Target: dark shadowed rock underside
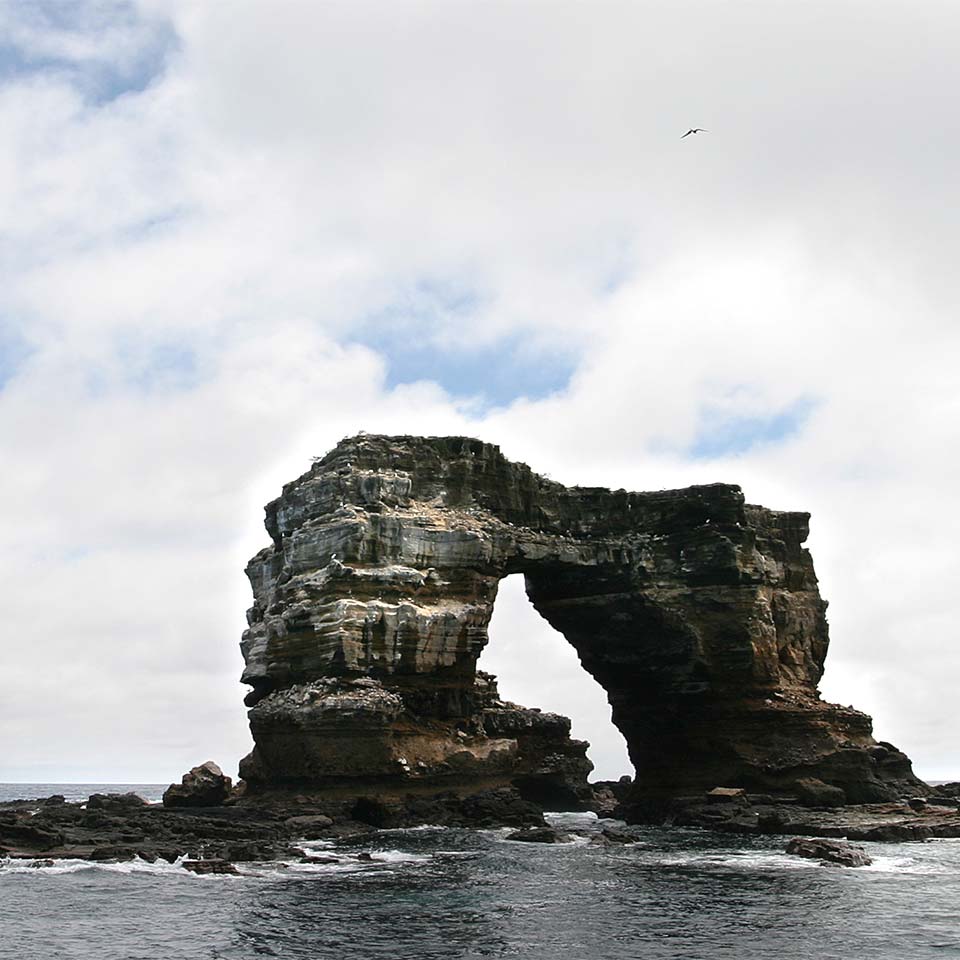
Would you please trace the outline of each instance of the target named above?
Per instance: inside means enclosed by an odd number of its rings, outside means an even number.
[[[884,801],[924,792],[904,753],[872,739],[870,717],[853,709],[823,702],[817,690],[828,645],[827,622],[806,540],[809,515],[746,504],[739,486],[720,484],[646,493],[562,486],[504,458],[496,446],[464,437],[427,438],[360,435],[341,442],[267,507],[266,525],[272,541],[246,568],[255,594],[242,644],[254,751],[240,766],[251,791],[288,788],[380,795],[472,791],[511,784],[527,797],[553,806],[575,806],[586,797],[586,744],[569,738],[569,720],[501,701],[493,678],[477,670],[500,579],[521,572],[534,608],[575,647],[584,668],[603,686],[637,772],[632,801],[636,809],[721,786],[793,795],[819,805]]]

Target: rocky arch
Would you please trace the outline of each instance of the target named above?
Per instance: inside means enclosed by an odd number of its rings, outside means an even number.
[[[422,791],[513,783],[530,792],[583,799],[589,767],[584,744],[570,739],[567,719],[502,702],[493,679],[476,669],[501,578],[522,572],[534,608],[575,647],[584,666],[605,689],[637,772],[636,803],[727,785],[796,793],[819,781],[838,787],[850,801],[887,799],[915,782],[906,756],[872,739],[869,716],[820,700],[817,689],[829,641],[825,612],[809,552],[803,546],[810,517],[746,504],[739,486],[720,484],[649,493],[562,486],[504,458],[496,446],[464,437],[427,438],[360,435],[341,442],[265,509],[271,542],[246,568],[255,594],[242,646],[255,751],[241,764],[241,773],[254,787],[310,783],[317,788]]]

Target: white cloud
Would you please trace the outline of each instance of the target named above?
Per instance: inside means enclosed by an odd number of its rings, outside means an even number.
[[[559,480],[646,489],[720,480],[742,483],[750,501],[813,512],[811,542],[834,632],[824,691],[875,713],[879,734],[906,748],[925,775],[960,776],[949,690],[953,668],[950,585],[956,581],[957,402],[953,190],[957,129],[944,121],[960,70],[950,44],[959,18],[950,5],[860,4],[709,4],[689,1],[656,11],[637,4],[140,4],[105,31],[102,5],[90,4],[68,25],[2,11],[22,56],[0,88],[0,333],[33,348],[0,391],[6,628],[15,693],[0,710],[7,749],[0,777],[50,776],[69,767],[81,777],[171,778],[209,753],[228,766],[246,748],[235,645],[248,599],[241,566],[262,543],[261,505],[344,433],[366,431],[478,434]],[[517,382],[514,402],[488,412],[427,383],[387,390],[388,356],[350,342],[379,343],[396,330],[442,350],[497,343],[576,359],[569,389],[538,399]],[[709,411],[762,419],[809,401],[801,431],[781,441],[709,461],[688,456]],[[111,75],[116,97],[90,96]],[[121,84],[151,65],[150,82]],[[711,132],[679,141],[691,123]]]

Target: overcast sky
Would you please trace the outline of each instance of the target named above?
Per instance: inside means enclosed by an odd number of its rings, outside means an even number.
[[[266,542],[261,507],[341,437],[358,432],[476,435],[561,482],[647,490],[714,481],[741,483],[750,502],[813,512],[810,542],[832,626],[823,694],[873,714],[877,736],[903,747],[926,778],[960,778],[959,649],[955,610],[960,569],[957,211],[960,7],[952,0],[577,2],[48,2],[0,3],[0,497],[3,697],[0,701],[0,780],[169,781],[207,758],[231,771],[249,748],[238,645],[250,596],[243,565]],[[513,578],[504,584],[483,666],[500,672],[504,695],[571,714],[604,777],[628,771],[606,704],[563,640],[538,619]]]

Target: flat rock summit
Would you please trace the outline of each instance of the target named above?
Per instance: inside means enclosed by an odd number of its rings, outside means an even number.
[[[804,547],[810,515],[747,504],[738,485],[718,484],[644,493],[561,485],[505,458],[497,446],[471,438],[361,435],[343,440],[265,508],[271,542],[246,567],[255,597],[242,643],[254,750],[240,765],[250,792],[287,788],[389,796],[512,786],[525,798],[555,808],[574,808],[588,798],[586,743],[570,739],[567,718],[501,701],[494,677],[477,669],[501,578],[522,572],[534,608],[574,646],[584,668],[603,686],[637,774],[623,807],[638,813],[721,785],[831,806],[888,801],[925,792],[902,751],[873,739],[868,715],[821,700],[817,689],[828,647],[828,627],[810,553]]]

